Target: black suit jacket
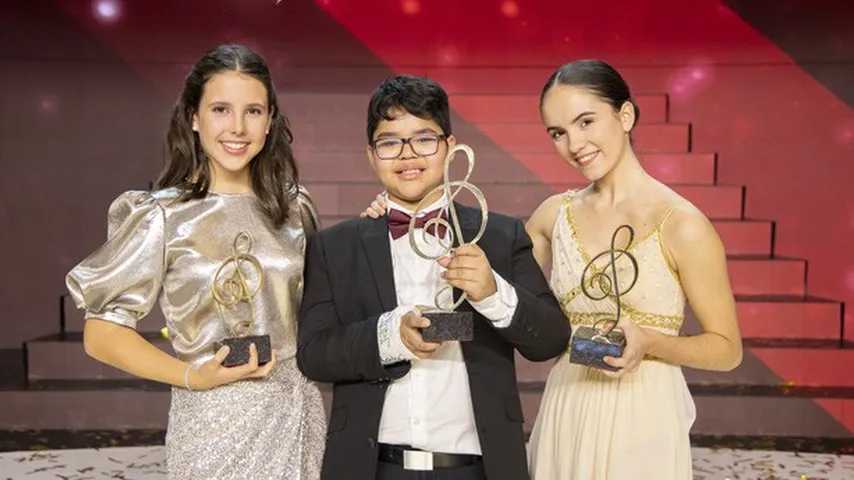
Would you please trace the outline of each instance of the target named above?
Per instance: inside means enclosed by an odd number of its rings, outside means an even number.
[[[297,357],[299,368],[309,379],[335,384],[322,477],[326,480],[375,479],[377,463],[377,436],[387,385],[409,372],[409,361],[384,366],[379,358],[377,336],[378,316],[397,307],[386,218],[348,220],[314,235],[309,242],[306,256],[304,294],[298,328],[299,336]],[[491,212],[485,234],[478,244],[485,252],[493,269],[515,287],[519,303],[508,328],[497,329],[466,302],[458,309],[474,311],[474,341],[460,343],[467,369],[475,417],[487,477],[491,480],[522,480],[528,478],[523,430],[523,418],[514,369],[514,348],[530,360],[543,361],[561,354],[566,348],[571,330],[532,255],[532,244],[519,220]],[[480,212],[457,204],[461,227],[466,238],[472,238],[480,224]]]

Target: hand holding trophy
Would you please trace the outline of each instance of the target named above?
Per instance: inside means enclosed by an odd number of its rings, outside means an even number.
[[[444,162],[444,182],[426,195],[418,205],[410,221],[409,230],[410,244],[414,252],[423,258],[435,260],[453,253],[454,249],[466,245],[476,244],[484,234],[488,218],[488,210],[485,196],[479,188],[469,182],[475,163],[474,151],[467,145],[459,144],[448,152]],[[469,341],[473,339],[473,314],[469,311],[460,312],[454,311],[469,297],[464,293],[454,302],[452,295],[453,288],[448,284],[435,295],[433,307],[423,307],[421,314],[430,320],[430,325],[422,330],[422,338],[429,342],[456,341]],[[482,213],[480,226],[474,238],[468,241],[464,239],[454,201],[462,189],[468,190],[475,198]],[[449,202],[439,214],[426,222],[421,233],[421,244],[417,241],[416,234],[418,228],[416,224],[418,214],[422,212],[425,200],[433,198],[434,193],[442,191]],[[450,181],[449,170],[457,152],[463,152],[466,156],[468,164],[467,174],[463,180]],[[430,245],[429,252],[426,252],[422,245]],[[443,304],[442,298],[450,298]],[[448,232],[447,239],[443,233]]]
[[[250,358],[250,345],[255,344],[258,358],[258,365],[263,365],[271,361],[271,344],[269,335],[250,335],[254,323],[255,315],[253,300],[263,285],[264,275],[261,265],[257,258],[251,254],[253,239],[249,232],[243,231],[238,234],[233,243],[233,255],[223,262],[215,274],[211,288],[218,314],[232,336],[214,344],[214,349],[218,350],[223,346],[229,346],[229,353],[221,364],[227,368],[248,363]],[[249,318],[234,322],[226,319],[227,314],[238,316],[237,310],[244,304],[248,304]]]
[[[613,300],[617,306],[615,316],[604,315],[591,326],[581,326],[576,328],[570,344],[570,362],[610,371],[619,370],[604,362],[604,357],[621,357],[626,344],[625,335],[618,326],[622,313],[621,296],[629,292],[637,282],[639,273],[637,261],[629,251],[634,239],[634,231],[630,225],[622,225],[614,231],[609,249],[600,253],[591,259],[582,272],[580,286],[584,295],[594,301]],[[626,288],[621,287],[617,262],[622,258],[628,259],[631,270],[631,280]],[[616,244],[619,233],[623,229],[627,229],[629,238],[625,248],[619,249]],[[607,256],[609,261],[602,269],[596,265],[597,260]]]

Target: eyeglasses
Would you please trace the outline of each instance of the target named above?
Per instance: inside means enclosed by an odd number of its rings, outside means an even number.
[[[373,141],[373,149],[379,159],[386,160],[392,160],[398,158],[403,152],[404,145],[409,144],[413,152],[419,156],[427,156],[435,154],[438,150],[440,141],[446,140],[446,135],[428,134],[424,134],[406,138],[381,138]]]

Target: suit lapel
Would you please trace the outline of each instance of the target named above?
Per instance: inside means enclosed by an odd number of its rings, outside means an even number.
[[[478,231],[480,226],[481,216],[479,210],[465,206],[457,202],[454,202],[458,216],[463,237],[463,241],[470,241],[474,238]],[[462,294],[462,291],[454,287],[453,293],[453,297],[456,302]],[[463,303],[460,307],[460,309],[468,310],[473,308],[467,303]]]
[[[393,310],[397,305],[387,223],[385,216],[378,219],[366,219],[359,223],[360,237],[372,272],[374,283],[377,289],[379,298],[385,311]]]
[[[473,240],[480,226],[481,216],[479,210],[454,202],[458,215],[463,236],[462,240],[467,242]]]

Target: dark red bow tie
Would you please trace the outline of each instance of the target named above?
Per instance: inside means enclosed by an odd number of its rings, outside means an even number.
[[[396,209],[390,209],[388,213],[388,227],[393,239],[397,239],[408,233],[411,215]],[[438,216],[442,213],[442,208],[427,212],[424,216],[416,218],[415,227],[421,230],[429,220]],[[430,227],[426,232],[434,235],[437,233],[440,238],[445,236],[446,227],[440,224],[434,227]],[[441,217],[447,219],[446,214]]]

